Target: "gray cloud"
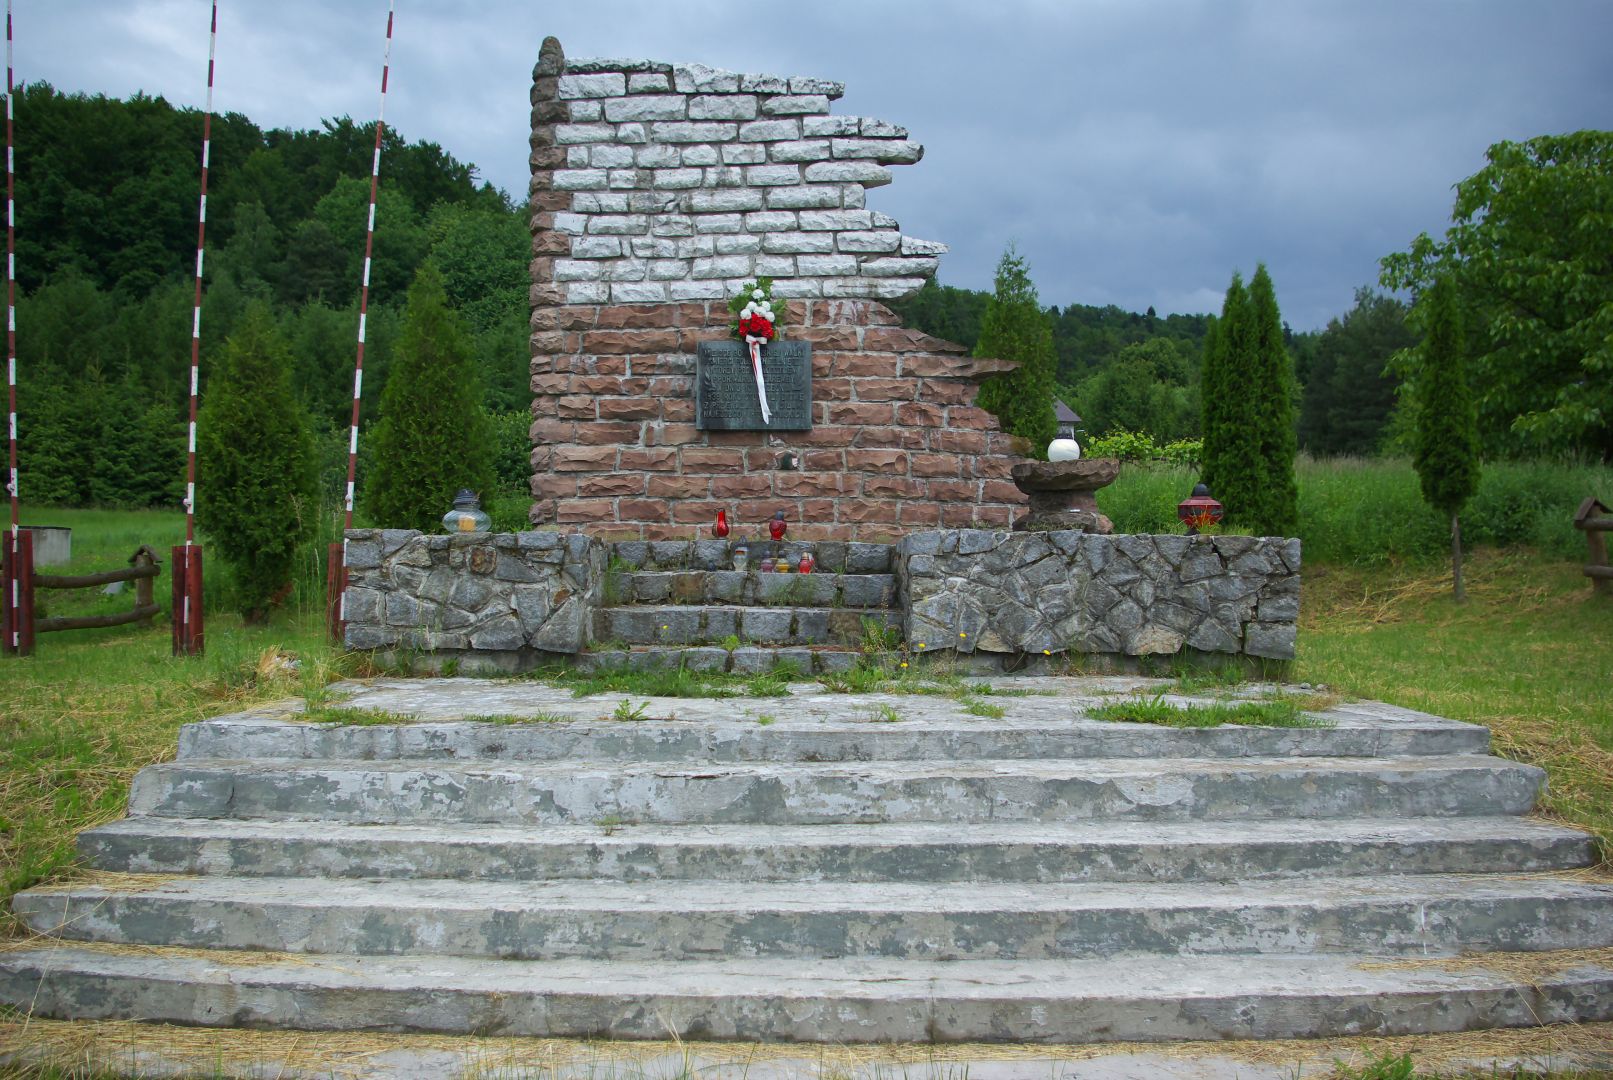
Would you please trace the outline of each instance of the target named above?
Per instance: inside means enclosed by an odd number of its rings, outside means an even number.
[[[1014,240],[1028,259],[1044,300],[1196,312],[1215,308],[1232,272],[1268,263],[1289,322],[1313,328],[1349,306],[1354,287],[1375,280],[1377,258],[1447,224],[1453,183],[1478,169],[1491,142],[1609,124],[1613,92],[1604,43],[1613,36],[1613,6],[1594,0],[1519,5],[1509,0],[1318,0],[1304,4],[1272,0],[828,0],[786,9],[716,0],[600,0],[581,6],[494,0],[401,0],[387,120],[408,137],[435,140],[516,196],[526,189],[527,86],[542,36],[555,33],[570,55],[638,57],[844,80],[849,90],[837,109],[903,123],[927,148],[926,159],[870,195],[870,205],[895,215],[908,233],[952,244],[941,272],[943,282],[985,289],[1004,246]],[[373,117],[378,101],[384,2],[222,0],[216,108],[245,113],[263,125],[309,127],[330,116]],[[123,96],[137,89],[199,107],[205,90],[206,0],[17,0],[18,74],[65,88]]]

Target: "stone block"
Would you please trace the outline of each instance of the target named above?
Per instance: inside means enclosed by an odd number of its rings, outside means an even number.
[[[633,121],[680,121],[686,119],[689,108],[689,100],[681,95],[636,95],[636,96],[607,99],[602,102],[604,118],[612,124]]]
[[[599,74],[575,74],[559,76],[557,95],[561,100],[585,98],[606,98],[619,96],[627,93],[627,77],[621,73],[603,73]]]
[[[1292,623],[1273,623],[1257,622],[1249,625],[1245,630],[1243,651],[1249,655],[1279,660],[1290,660],[1294,659],[1297,636],[1297,628]]]
[[[752,95],[727,94],[723,95],[704,95],[688,98],[687,115],[690,120],[724,120],[745,121],[754,120],[758,114],[758,100]]]

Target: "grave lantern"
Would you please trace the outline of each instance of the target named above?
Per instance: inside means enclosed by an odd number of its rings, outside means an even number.
[[[1200,529],[1216,524],[1222,519],[1224,511],[1222,504],[1210,496],[1207,486],[1202,483],[1196,485],[1190,497],[1178,505],[1178,517],[1187,527],[1188,535],[1197,535]]]
[[[469,489],[461,489],[455,497],[452,509],[445,514],[442,520],[445,531],[452,533],[465,533],[489,530],[490,518],[480,507],[480,501],[475,492]]]

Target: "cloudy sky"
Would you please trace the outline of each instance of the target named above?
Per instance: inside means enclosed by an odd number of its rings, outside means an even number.
[[[1613,2],[1589,0],[830,0],[792,4],[697,0],[398,0],[387,121],[408,138],[434,140],[507,192],[524,193],[529,76],[544,35],[557,35],[569,57],[628,57],[843,80],[848,91],[835,110],[904,124],[927,153],[868,201],[899,219],[906,233],[951,244],[940,274],[943,284],[989,289],[995,262],[1010,241],[1027,257],[1044,303],[1110,304],[1165,313],[1215,310],[1232,272],[1270,266],[1286,318],[1296,329],[1314,329],[1350,306],[1355,287],[1375,281],[1377,258],[1448,222],[1453,183],[1482,167],[1485,147],[1499,140],[1613,125]],[[215,108],[244,113],[263,126],[314,127],[325,116],[376,114],[387,0],[221,0]],[[209,0],[13,0],[17,78],[118,97],[140,90],[195,107],[204,101]]]

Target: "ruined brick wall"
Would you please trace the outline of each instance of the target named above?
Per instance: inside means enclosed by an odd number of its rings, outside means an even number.
[[[840,84],[633,60],[568,61],[552,37],[543,45],[532,90],[532,262],[533,525],[581,528],[598,536],[653,538],[686,537],[724,510],[740,524],[756,524],[782,508],[800,538],[881,539],[923,527],[1007,527],[1026,500],[1007,478],[1018,453],[991,415],[973,406],[980,377],[1014,365],[968,358],[961,347],[907,330],[876,299],[898,298],[920,287],[946,246],[903,236],[895,220],[865,207],[865,189],[890,182],[889,164],[915,163],[923,153],[902,128],[881,121],[828,115]],[[784,336],[813,344],[813,429],[805,432],[706,432],[695,429],[695,345],[729,337],[727,301],[748,279],[773,277],[776,297],[791,298]],[[801,454],[802,471],[781,473],[775,466],[786,448]]]

